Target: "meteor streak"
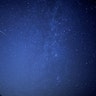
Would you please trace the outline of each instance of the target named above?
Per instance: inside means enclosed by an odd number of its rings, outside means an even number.
[[[6,33],[5,33],[2,31],[0,31],[1,34],[5,36],[7,36]]]

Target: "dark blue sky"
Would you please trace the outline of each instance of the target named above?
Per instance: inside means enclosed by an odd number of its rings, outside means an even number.
[[[94,0],[0,0],[0,93],[3,96],[95,96],[96,94],[96,1]]]

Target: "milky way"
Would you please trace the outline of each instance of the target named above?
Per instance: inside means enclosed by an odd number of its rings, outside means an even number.
[[[72,0],[74,1],[68,0],[1,0],[0,3],[0,93],[3,96],[95,96],[96,84],[96,78],[95,74],[96,72],[95,67],[96,67],[95,63],[96,51],[95,49],[96,45],[96,38],[95,40],[96,34],[96,2],[94,1]]]

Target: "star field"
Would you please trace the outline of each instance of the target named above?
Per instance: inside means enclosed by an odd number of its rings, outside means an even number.
[[[95,96],[96,94],[96,63],[95,65],[96,59],[96,1],[94,0],[56,0],[0,0],[0,94],[3,96]]]

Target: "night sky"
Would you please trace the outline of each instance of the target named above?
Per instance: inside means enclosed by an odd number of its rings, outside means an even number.
[[[0,0],[0,94],[3,96],[96,96],[96,0]]]

